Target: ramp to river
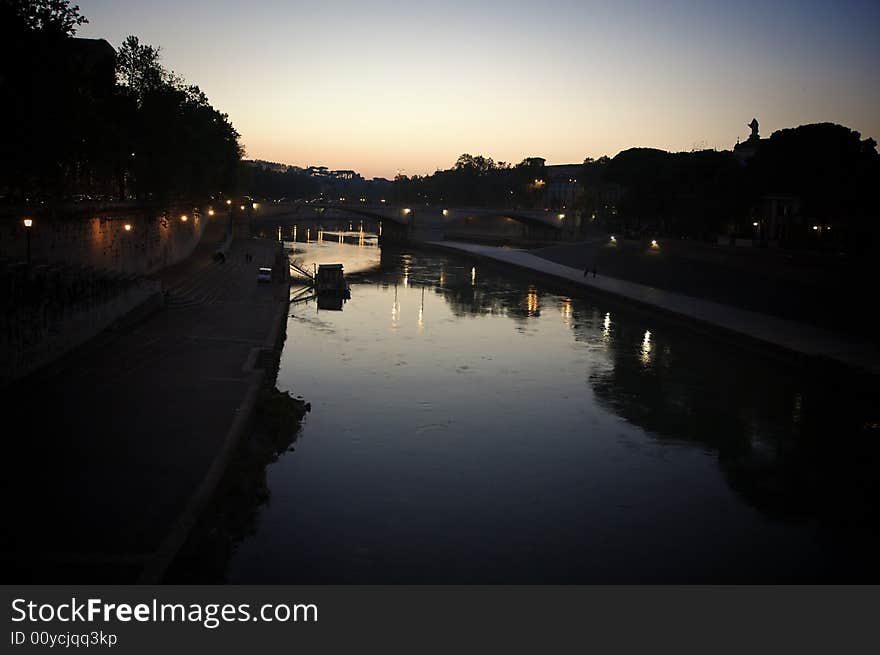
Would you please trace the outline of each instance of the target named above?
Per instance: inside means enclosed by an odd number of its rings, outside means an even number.
[[[274,346],[286,312],[287,283],[257,284],[256,268],[273,265],[279,245],[271,241],[235,240],[222,264],[211,259],[217,244],[203,243],[189,260],[160,275],[168,293],[166,307],[139,324],[122,331],[108,332],[19,385],[8,397],[7,425],[19,426],[6,432],[3,466],[3,513],[6,523],[0,548],[5,582],[133,582],[140,576],[175,529],[222,448],[244,424],[240,417],[249,413],[248,400],[263,374],[255,366],[260,352]]]

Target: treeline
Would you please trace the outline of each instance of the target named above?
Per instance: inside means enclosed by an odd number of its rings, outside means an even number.
[[[269,169],[264,166],[256,165],[245,167],[242,172],[241,187],[245,193],[256,198],[297,200],[308,199],[333,199],[344,198],[354,200],[362,198],[372,203],[391,198],[391,182],[381,179],[367,180],[359,176],[349,179],[334,178],[326,169],[319,168],[315,170],[291,168],[284,172]]]
[[[646,148],[629,148],[612,158],[586,159],[578,171],[575,200],[565,208],[581,215],[583,226],[593,222],[609,228],[692,238],[715,238],[719,233],[756,237],[755,222],[762,226],[770,222],[771,198],[787,197],[796,208],[796,219],[809,231],[814,223],[836,225],[852,240],[876,238],[878,211],[876,189],[880,188],[880,162],[875,141],[839,124],[823,123],[776,131],[770,138],[748,142],[749,153],[711,150],[678,153]],[[465,153],[451,168],[426,176],[398,176],[394,181],[394,197],[397,202],[559,209],[560,195],[553,196],[554,168],[543,166],[543,160],[529,158],[515,165]],[[760,238],[776,238],[762,232]]]
[[[411,177],[399,175],[394,179],[394,198],[396,202],[411,203],[427,202],[462,206],[503,206],[536,207],[541,205],[546,184],[544,160],[528,158],[515,165],[504,162],[496,162],[489,158],[462,153],[451,169],[439,170],[432,175]]]
[[[80,199],[120,200],[124,199],[159,200],[197,197],[235,189],[242,151],[238,135],[226,115],[215,109],[197,86],[188,84],[162,66],[158,49],[140,43],[136,37],[129,37],[116,53],[105,41],[74,38],[77,27],[88,21],[67,0],[1,0],[0,5],[0,105],[5,116],[0,165],[0,194],[5,202],[64,201]]]
[[[781,130],[750,145],[754,150],[744,155],[729,151],[702,151],[687,153],[673,153],[650,149],[632,149],[621,152],[614,158],[585,163],[585,180],[595,181],[587,185],[581,204],[590,213],[610,224],[636,229],[653,229],[670,235],[695,237],[725,233],[754,237],[756,221],[763,228],[773,217],[769,215],[774,198],[788,202],[795,215],[781,217],[810,231],[814,224],[835,225],[846,230],[853,239],[876,233],[878,212],[875,189],[880,188],[880,160],[874,139],[862,139],[858,132],[837,124],[822,123]]]
[[[728,151],[706,151],[675,153],[645,148],[634,148],[623,151],[614,157],[585,162],[584,178],[587,183],[578,204],[598,223],[617,230],[652,231],[658,234],[707,238],[727,230],[727,226],[746,219],[755,195],[749,188],[746,168]]]

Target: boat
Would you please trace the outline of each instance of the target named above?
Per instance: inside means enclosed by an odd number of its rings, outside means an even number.
[[[344,277],[343,268],[343,264],[319,264],[315,280],[315,291],[318,296],[338,296],[346,299],[350,298],[350,288]]]

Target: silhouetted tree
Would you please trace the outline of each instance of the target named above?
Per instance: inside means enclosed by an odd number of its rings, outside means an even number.
[[[785,193],[795,194],[801,198],[803,215],[813,222],[833,224],[840,230],[849,230],[851,239],[862,240],[869,235],[878,233],[877,220],[880,214],[877,208],[876,191],[880,186],[880,157],[876,151],[877,143],[873,138],[862,139],[860,133],[840,125],[829,123],[819,123],[775,131],[768,140],[762,142],[749,170],[754,186],[762,192]]]
[[[117,52],[116,67],[117,80],[120,86],[141,104],[148,93],[156,91],[170,84],[169,76],[160,63],[160,49],[147,45],[141,45],[138,37],[132,35],[127,37]]]
[[[71,7],[69,0],[3,0],[0,4],[0,22],[13,30],[25,30],[55,36],[70,37],[75,34],[77,27],[89,21],[79,13],[80,9],[77,5]]]
[[[142,44],[133,36],[126,39],[117,55],[105,41],[73,38],[77,27],[87,21],[65,0],[3,0],[0,4],[0,104],[9,133],[0,146],[0,196],[12,201],[61,200],[87,195],[94,198],[125,197],[155,198],[192,197],[234,188],[242,150],[239,137],[226,116],[213,108],[203,92],[162,68],[158,48]]]

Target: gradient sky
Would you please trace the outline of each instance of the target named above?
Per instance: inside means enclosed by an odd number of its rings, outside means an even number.
[[[106,39],[117,48],[129,33],[162,48],[163,64],[206,92],[214,106],[228,114],[241,135],[248,157],[294,164],[356,169],[367,177],[422,174],[450,166],[464,151],[515,163],[527,156],[543,156],[551,163],[570,163],[640,145],[679,151],[705,147],[727,149],[750,132],[745,124],[757,116],[763,137],[780,128],[821,121],[838,122],[880,141],[880,2],[873,0],[842,2],[689,2],[494,1],[404,1],[192,0],[75,0],[90,23],[79,30],[80,36]]]

